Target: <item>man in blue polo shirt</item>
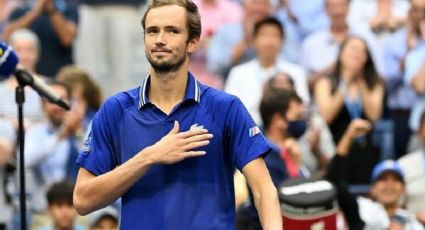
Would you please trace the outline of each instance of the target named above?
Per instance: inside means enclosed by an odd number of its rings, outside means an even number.
[[[142,21],[146,55],[152,67],[149,75],[140,87],[116,95],[107,100],[94,119],[92,129],[76,162],[81,166],[74,193],[74,204],[80,214],[84,215],[109,204],[122,196],[121,229],[234,229],[235,215],[235,207],[233,177],[234,166],[243,172],[253,192],[263,229],[283,229],[276,189],[273,184],[262,157],[271,149],[238,98],[198,83],[192,74],[188,72],[189,56],[198,46],[201,30],[200,18],[195,4],[189,0],[155,0],[150,3]]]

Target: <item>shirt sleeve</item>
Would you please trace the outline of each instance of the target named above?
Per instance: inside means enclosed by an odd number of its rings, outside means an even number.
[[[116,143],[113,135],[119,133],[115,122],[118,119],[116,115],[119,110],[113,106],[108,105],[108,101],[94,117],[91,129],[86,138],[76,162],[82,167],[96,175],[101,175],[114,169],[119,163],[119,154],[117,150],[117,143]]]
[[[229,140],[231,157],[234,165],[240,170],[247,164],[258,157],[263,157],[270,151],[270,147],[260,130],[251,117],[248,112],[239,99],[235,97],[231,104],[230,104],[226,119],[226,136]]]

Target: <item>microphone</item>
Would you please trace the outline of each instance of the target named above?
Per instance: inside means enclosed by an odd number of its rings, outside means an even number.
[[[27,85],[31,87],[42,96],[43,96],[53,103],[68,111],[70,110],[70,106],[64,101],[61,98],[55,91],[40,78],[35,76],[28,71],[22,68],[18,64],[19,60],[17,55],[11,46],[4,42],[0,40],[0,79],[8,79],[13,73],[21,84]]]

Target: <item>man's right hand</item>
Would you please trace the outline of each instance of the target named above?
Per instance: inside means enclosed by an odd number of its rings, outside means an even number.
[[[180,161],[190,157],[195,157],[204,155],[207,153],[204,151],[197,151],[193,149],[205,146],[209,144],[209,140],[213,138],[213,135],[209,133],[207,129],[201,129],[191,130],[183,132],[179,132],[179,125],[178,121],[175,121],[173,129],[165,136],[159,141],[152,146],[148,147],[150,154],[151,159],[153,163],[172,164]]]

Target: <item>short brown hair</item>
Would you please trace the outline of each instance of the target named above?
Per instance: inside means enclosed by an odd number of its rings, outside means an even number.
[[[145,29],[145,24],[147,15],[151,9],[163,6],[172,5],[177,5],[182,7],[185,8],[186,12],[186,16],[187,26],[189,32],[189,36],[188,41],[190,41],[195,38],[200,38],[202,29],[201,24],[201,20],[197,5],[192,1],[190,0],[151,0],[148,5],[145,14],[143,15],[142,22],[142,26],[144,31]]]
[[[271,124],[272,119],[273,115],[277,113],[284,117],[285,117],[287,112],[289,108],[290,101],[294,101],[302,103],[302,99],[299,97],[295,91],[288,89],[279,88],[275,87],[271,87],[268,91],[263,92],[263,95],[260,104],[260,113],[263,123],[264,129],[268,129]]]

